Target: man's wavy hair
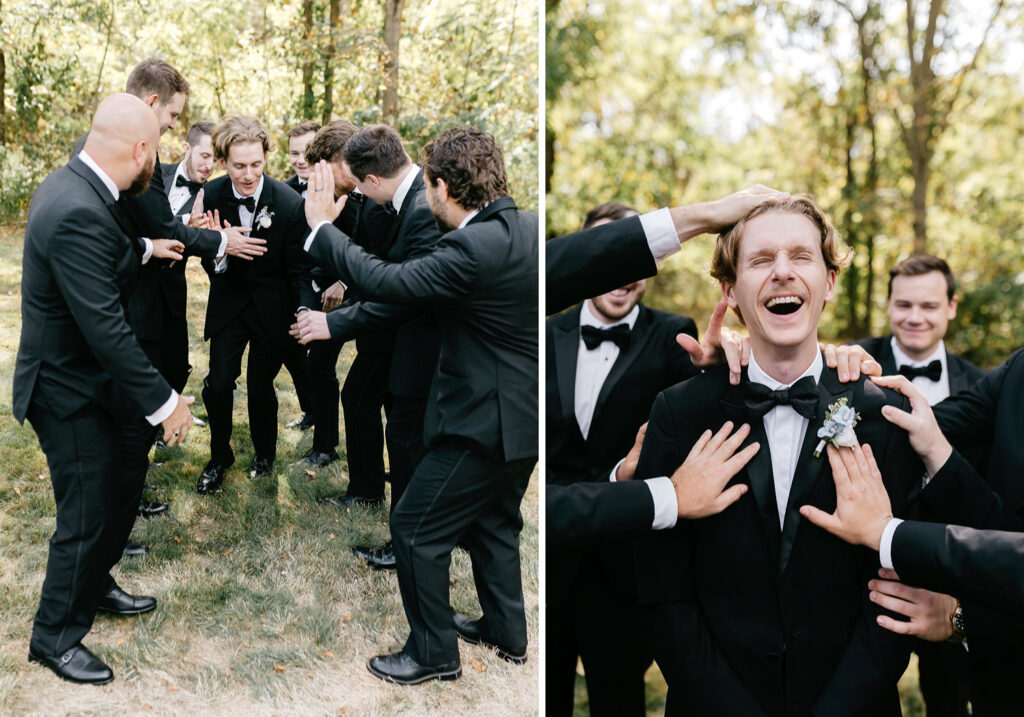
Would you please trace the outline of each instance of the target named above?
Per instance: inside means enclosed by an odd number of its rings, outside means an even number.
[[[305,151],[307,163],[311,165],[323,160],[330,162],[339,162],[343,160],[343,151],[347,142],[355,133],[357,129],[352,123],[344,119],[336,119],[319,129],[314,137],[307,146]]]
[[[444,180],[448,188],[448,194],[463,208],[469,210],[478,209],[490,202],[507,195],[505,167],[501,150],[491,135],[473,127],[466,125],[445,131],[422,149],[420,161],[424,170],[424,178],[433,188],[439,180]]]
[[[176,93],[190,94],[190,86],[177,69],[164,60],[156,57],[144,60],[136,65],[130,73],[126,83],[126,92],[143,99],[153,94],[158,95],[158,101],[163,105],[168,105]]]
[[[269,153],[271,149],[269,134],[267,130],[259,120],[252,117],[233,115],[228,115],[212,130],[211,137],[215,159],[227,161],[229,149],[235,144],[246,142],[261,142],[265,154]]]
[[[749,212],[734,225],[717,238],[710,270],[711,276],[720,282],[728,284],[735,284],[739,244],[747,223],[756,217],[771,213],[786,213],[802,215],[808,218],[818,230],[820,236],[822,253],[826,268],[837,272],[849,265],[852,258],[853,253],[844,243],[838,232],[815,202],[813,198],[807,195],[792,195],[788,200],[767,199]]]
[[[366,177],[371,174],[381,178],[393,178],[410,162],[404,149],[400,135],[391,127],[381,124],[367,126],[357,130],[347,142],[344,149],[344,158],[354,176],[361,182],[365,181]]]

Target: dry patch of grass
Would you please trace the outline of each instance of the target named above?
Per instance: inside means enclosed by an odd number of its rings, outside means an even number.
[[[197,496],[193,485],[208,456],[208,430],[193,428],[183,445],[155,454],[164,465],[150,471],[151,497],[171,503],[169,514],[138,523],[132,537],[152,548],[147,557],[122,560],[114,576],[128,592],[157,596],[157,611],[137,618],[99,617],[85,643],[113,667],[117,680],[106,687],[72,686],[26,660],[29,636],[45,568],[46,542],[53,530],[54,505],[45,460],[31,427],[17,425],[11,414],[11,383],[20,330],[20,272],[22,227],[0,228],[0,606],[0,714],[119,714],[318,715],[435,714],[518,715],[538,712],[538,493],[535,479],[522,506],[525,522],[521,550],[530,642],[529,660],[524,667],[511,666],[481,647],[462,645],[463,679],[409,688],[388,685],[371,676],[364,666],[368,657],[401,648],[407,627],[394,574],[369,571],[349,552],[353,544],[383,542],[387,535],[387,508],[341,510],[315,502],[319,496],[343,491],[348,480],[344,460],[310,475],[293,464],[310,445],[311,437],[282,427],[300,413],[287,371],[276,380],[280,400],[278,458],[273,474],[251,482],[244,471],[253,454],[249,444],[244,380],[235,394],[235,466],[228,474],[222,494]],[[186,392],[197,395],[196,414],[205,416],[198,390],[207,371],[208,349],[200,338],[209,282],[195,260],[189,264],[191,361],[195,368]],[[468,556],[457,550],[452,566],[452,603],[457,611],[479,614]],[[354,355],[347,346],[338,365],[342,377]]]

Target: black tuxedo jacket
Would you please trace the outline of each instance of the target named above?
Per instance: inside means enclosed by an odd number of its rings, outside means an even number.
[[[947,367],[949,374],[949,386],[951,395],[964,391],[983,376],[984,372],[972,363],[946,350]],[[883,375],[893,375],[897,373],[897,368],[892,349],[892,334],[883,336],[863,339],[852,342],[863,347],[881,366]]]
[[[550,240],[546,244],[546,313],[550,315],[589,298],[656,274],[657,268],[641,224],[639,217],[630,217]]]
[[[294,174],[282,183],[286,185],[301,196],[302,192],[305,188],[305,184],[300,183],[300,180],[296,174]]]
[[[584,547],[593,541],[614,538],[618,539],[636,537],[651,531],[654,518],[654,503],[650,490],[643,481],[609,482],[577,483],[569,485],[547,484],[545,491],[546,538],[549,551],[571,547]]]
[[[546,480],[548,484],[568,484],[580,481],[606,482],[611,469],[626,455],[634,443],[637,430],[647,418],[655,398],[664,389],[697,373],[688,355],[675,341],[679,332],[697,336],[696,324],[689,318],[640,306],[627,348],[620,352],[599,393],[587,439],[583,438],[575,413],[576,370],[579,350],[581,305],[546,321]],[[557,605],[567,600],[582,559],[603,575],[609,591],[632,603],[634,595],[633,587],[632,548],[629,544],[608,543],[585,552],[574,550],[555,550],[548,552],[548,605]]]
[[[761,450],[730,482],[750,485],[749,493],[722,513],[702,520],[684,521],[673,530],[653,532],[637,543],[637,591],[658,662],[670,687],[669,710],[688,714],[847,715],[900,714],[896,684],[907,664],[910,642],[877,626],[875,619],[880,610],[868,600],[867,583],[879,569],[876,552],[847,544],[800,517],[799,507],[808,504],[833,513],[837,501],[827,455],[812,456],[827,409],[842,397],[862,416],[856,430],[859,442],[872,446],[897,515],[904,515],[924,470],[903,432],[881,417],[883,405],[910,406],[904,397],[863,379],[842,385],[833,369],[824,368],[818,385],[819,399],[815,418],[810,421],[802,444],[785,514],[784,528],[780,531],[771,460],[762,419],[754,420],[746,443],[759,442]],[[640,479],[672,474],[705,429],[718,430],[728,419],[739,425],[748,420],[742,401],[747,381],[745,371],[740,386],[730,386],[726,367],[718,367],[663,392],[654,403],[636,476]]]
[[[373,299],[362,284],[347,273],[346,268],[327,258],[341,279],[362,295],[363,300],[328,313],[328,326],[333,339],[361,339],[371,334],[394,331],[395,337],[389,376],[389,390],[393,395],[415,399],[425,399],[429,396],[441,340],[433,310],[430,306],[411,303],[387,303]],[[385,241],[374,247],[385,224],[381,214],[387,214],[378,205],[373,214],[367,211],[366,250],[389,262],[403,262],[427,255],[433,251],[441,236],[427,202],[421,169],[417,174],[397,215],[393,219]],[[314,261],[322,261],[313,252]]]
[[[24,245],[22,287],[22,333],[14,372],[13,405],[15,417],[22,422],[33,398],[42,398],[54,413],[64,419],[90,403],[100,404],[116,419],[125,420],[136,414],[149,415],[158,410],[171,395],[171,388],[147,359],[127,322],[126,309],[139,270],[141,247],[131,232],[130,222],[96,174],[76,157],[65,166],[50,174],[35,192],[30,205]]]
[[[956,595],[962,600],[971,600],[1019,621],[1024,619],[1024,535],[1017,532],[981,531],[965,527],[910,521],[898,525],[893,535],[891,550],[894,567],[904,581],[943,593]]]
[[[250,236],[266,239],[266,253],[249,261],[230,257],[225,271],[218,274],[210,266],[211,284],[205,326],[205,338],[211,337],[239,314],[249,301],[253,302],[270,335],[279,336],[282,342],[290,341],[287,328],[294,322],[294,312],[298,306],[317,308],[309,274],[311,266],[302,249],[303,243],[309,231],[305,218],[303,200],[293,191],[274,179],[264,176],[264,183],[257,204]],[[225,175],[207,183],[203,204],[209,210],[218,210],[221,219],[237,227],[240,223],[238,205],[230,203],[234,197],[229,177]],[[270,227],[260,229],[257,217],[265,210],[272,213]]]
[[[169,196],[174,187],[175,176],[181,163],[181,162],[169,164],[161,163],[158,168],[161,173],[166,196]],[[187,217],[191,212],[194,205],[195,199],[198,194],[198,189],[193,192],[190,188],[189,193],[189,197],[179,210],[176,215],[180,222],[183,216]]]
[[[519,212],[511,198],[503,197],[486,206],[463,228],[444,234],[433,252],[399,264],[382,261],[359,248],[333,227],[324,227],[309,249],[316,261],[327,261],[366,293],[385,301],[408,303],[429,300],[436,309],[441,332],[441,348],[425,418],[424,438],[428,447],[450,436],[472,440],[487,452],[510,461],[537,457],[537,272],[538,226],[536,214]]]

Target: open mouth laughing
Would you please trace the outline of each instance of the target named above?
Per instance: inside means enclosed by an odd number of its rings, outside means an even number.
[[[778,316],[783,316],[790,315],[798,311],[802,307],[805,302],[801,297],[794,295],[783,295],[769,298],[764,304],[765,308],[771,313]]]

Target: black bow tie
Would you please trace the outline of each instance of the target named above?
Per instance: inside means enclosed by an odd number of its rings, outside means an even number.
[[[381,205],[381,206],[385,212],[393,216],[396,216],[398,212],[394,206],[393,202],[389,201]]]
[[[252,214],[255,210],[256,201],[254,196],[243,197],[241,198],[231,196],[227,201],[228,206],[235,206],[239,207],[244,206]]]
[[[898,373],[906,377],[912,381],[914,378],[922,376],[926,377],[933,381],[939,381],[942,375],[941,360],[935,359],[925,366],[917,367],[913,367],[909,365],[899,366]]]
[[[608,341],[615,343],[621,350],[627,348],[630,340],[630,328],[628,324],[620,324],[607,329],[603,329],[590,325],[585,325],[581,327],[581,336],[587,349],[593,350],[599,347],[603,342]]]
[[[297,178],[297,182],[299,187],[302,188],[307,186],[308,182],[308,180],[300,179],[302,178]]]
[[[203,184],[202,182],[195,182],[182,175],[177,175],[175,186],[184,186],[188,188],[191,193],[196,193],[202,188]]]
[[[761,384],[753,382],[748,382],[744,402],[751,420],[763,417],[767,413],[778,405],[790,405],[802,416],[810,420],[814,418],[817,406],[819,395],[815,379],[810,376],[805,376],[788,388],[773,390]]]

